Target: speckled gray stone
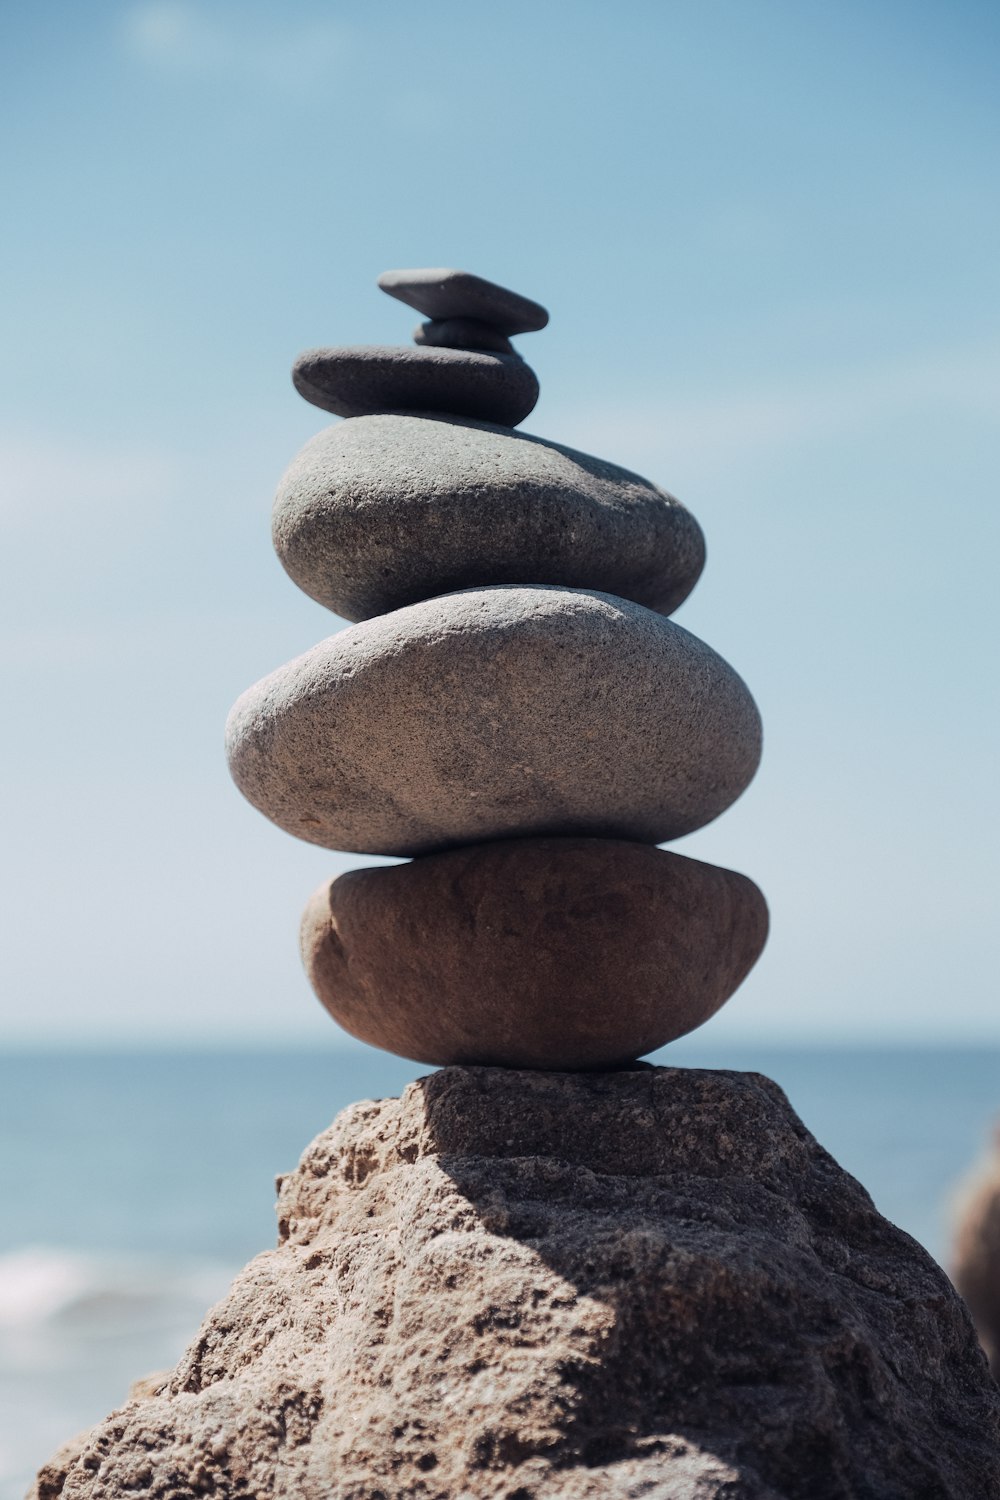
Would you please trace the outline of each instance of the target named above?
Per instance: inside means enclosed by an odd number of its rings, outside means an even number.
[[[311,983],[325,1007],[347,1031],[371,1044],[429,1064],[474,1063],[559,1070],[622,1065],[701,1025],[728,999],[758,959],[769,921],[763,895],[746,876],[646,844],[607,839],[502,839],[421,857],[407,863],[351,871],[321,885],[306,908],[301,927],[302,955]]]
[[[297,456],[279,485],[273,513],[273,541],[285,569],[304,591],[348,620],[362,619],[441,593],[490,583],[548,583],[603,590],[668,614],[683,601],[699,577],[705,556],[703,535],[694,516],[669,494],[629,471],[561,445],[491,425],[403,415],[378,415],[353,419],[322,430]]]
[[[419,324],[413,332],[413,341],[420,346],[443,347],[462,349],[483,350],[512,355],[516,352],[508,338],[486,323],[476,319],[447,319],[435,319]]]
[[[538,834],[595,835],[658,843],[692,831],[721,813],[747,785],[759,762],[761,729],[757,709],[743,681],[710,647],[660,615],[610,595],[554,588],[508,586],[468,591],[426,601],[343,630],[254,686],[234,705],[226,730],[231,773],[247,799],[285,830],[324,847],[404,856],[497,837]]]
[[[464,271],[442,268],[390,270],[378,278],[379,288],[432,319],[473,318],[486,322],[508,336],[542,329],[548,322],[548,311],[536,302],[488,280]]]
[[[536,375],[519,356],[445,348],[362,346],[308,350],[298,356],[291,373],[295,387],[307,401],[344,418],[395,411],[433,412],[468,417],[512,427],[525,418],[535,406],[540,392]]]

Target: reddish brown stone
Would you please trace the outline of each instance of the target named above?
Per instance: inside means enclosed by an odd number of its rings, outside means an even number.
[[[767,908],[758,887],[742,875],[644,844],[602,839],[539,838],[470,845],[400,865],[351,871],[320,887],[305,909],[301,939],[306,972],[324,1005],[345,1029],[369,1043],[420,1061],[566,1069],[605,1067],[642,1055],[704,1023],[732,994],[759,956],[767,933]]]

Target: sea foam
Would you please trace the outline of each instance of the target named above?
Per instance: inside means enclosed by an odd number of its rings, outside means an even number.
[[[39,1464],[76,1430],[99,1420],[125,1400],[129,1386],[137,1377],[174,1365],[210,1306],[224,1294],[237,1268],[199,1259],[87,1254],[49,1246],[29,1246],[0,1254],[0,1500],[20,1500]]]

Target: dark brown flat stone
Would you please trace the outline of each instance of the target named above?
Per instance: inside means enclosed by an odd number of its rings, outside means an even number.
[[[350,871],[321,886],[305,909],[301,937],[305,966],[320,1000],[347,1031],[374,1045],[429,1064],[474,1063],[555,1069],[606,1067],[627,1062],[689,1031],[706,1021],[737,988],[762,951],[768,928],[767,905],[755,884],[740,874],[649,846],[616,840],[543,838],[478,844],[392,866]]]

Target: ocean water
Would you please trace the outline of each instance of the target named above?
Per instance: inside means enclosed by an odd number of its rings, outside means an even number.
[[[120,1404],[132,1379],[174,1363],[204,1315],[246,1259],[275,1242],[273,1175],[294,1165],[308,1141],[352,1100],[393,1094],[427,1069],[361,1047],[338,1052],[50,1053],[0,1055],[0,1500],[16,1500],[56,1445]],[[869,1189],[881,1211],[946,1262],[949,1203],[957,1182],[978,1157],[1000,1108],[1000,1050],[859,1050],[712,1047],[696,1038],[677,1044],[656,1059],[684,1065],[758,1070],[778,1081],[813,1134]]]

